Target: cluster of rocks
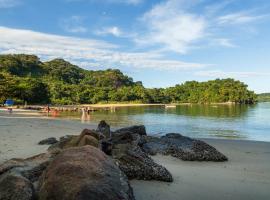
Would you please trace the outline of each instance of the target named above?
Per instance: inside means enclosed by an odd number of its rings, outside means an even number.
[[[123,200],[131,200],[135,199],[128,179],[155,180],[168,182],[172,182],[173,178],[170,172],[164,167],[154,162],[150,156],[157,154],[170,155],[183,160],[198,161],[226,161],[227,157],[220,153],[213,147],[200,140],[196,140],[173,133],[168,134],[159,138],[147,135],[144,126],[134,126],[111,131],[110,127],[105,121],[101,121],[96,130],[92,130],[84,129],[80,135],[70,135],[63,137],[58,141],[54,138],[49,138],[38,143],[41,144],[51,144],[47,152],[27,159],[12,159],[0,165],[0,200],[32,200],[36,199],[47,200],[82,200],[86,199]]]

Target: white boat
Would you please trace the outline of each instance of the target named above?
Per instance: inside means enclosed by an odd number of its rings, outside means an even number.
[[[176,105],[165,105],[165,108],[176,108]]]

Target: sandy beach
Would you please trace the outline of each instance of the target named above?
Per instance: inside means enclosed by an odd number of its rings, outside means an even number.
[[[217,200],[215,199],[224,200],[270,200],[270,143],[263,142],[243,141],[221,140],[205,139],[203,140],[214,146],[228,157],[230,161],[221,163],[207,162],[191,162],[183,161],[167,156],[161,156],[161,155],[153,157],[155,161],[166,167],[172,174],[174,178],[174,183],[166,183],[154,181],[142,181],[134,180],[130,182],[134,190],[135,195],[138,200],[165,200],[163,199],[174,200],[180,199],[185,200]]]
[[[153,159],[167,168],[172,174],[174,178],[174,183],[168,183],[153,181],[144,181],[132,180],[131,183],[137,200],[161,200],[166,199],[171,200],[180,199],[189,200],[218,199],[224,200],[239,199],[251,200],[254,199],[266,200],[270,199],[270,142],[243,141],[239,140],[207,139],[202,139],[215,147],[229,158],[229,162],[214,163],[216,162],[190,162],[184,161],[168,156],[154,156]],[[48,119],[40,117],[24,116],[14,117],[2,116],[0,120],[0,138],[0,163],[12,158],[26,158],[46,151],[47,145],[41,146],[37,144],[41,140],[50,137],[59,137],[70,134],[79,134],[83,128],[94,128],[97,126],[79,123],[72,120]]]

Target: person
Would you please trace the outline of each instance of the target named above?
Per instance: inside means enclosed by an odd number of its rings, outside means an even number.
[[[49,115],[50,111],[50,107],[48,103],[46,110],[47,110],[47,115]]]
[[[9,107],[8,110],[9,114],[12,114],[13,109],[11,108],[13,107]]]

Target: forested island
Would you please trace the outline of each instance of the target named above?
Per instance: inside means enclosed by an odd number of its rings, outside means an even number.
[[[261,102],[270,102],[270,93],[262,93],[258,95],[258,101]]]
[[[17,104],[46,104],[50,103],[58,105],[77,104],[89,104],[115,102],[152,103],[216,103],[231,102],[245,104],[251,104],[257,102],[257,96],[254,92],[249,90],[247,85],[239,81],[232,79],[218,79],[205,82],[189,81],[182,84],[178,84],[173,87],[163,88],[145,88],[140,81],[136,82],[130,77],[123,74],[120,70],[116,69],[99,70],[97,71],[83,69],[62,59],[56,59],[46,62],[41,62],[39,58],[35,55],[15,54],[9,55],[0,55],[0,101],[3,102],[7,99],[11,99],[15,100]]]

